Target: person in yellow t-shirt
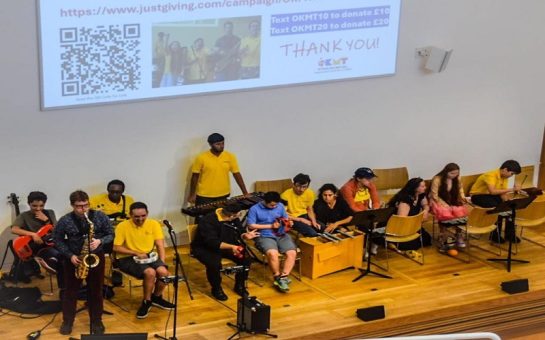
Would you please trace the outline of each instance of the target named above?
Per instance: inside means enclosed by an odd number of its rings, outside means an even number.
[[[134,203],[134,199],[128,195],[124,195],[125,185],[120,179],[114,179],[107,184],[107,193],[105,193],[91,197],[90,202],[91,209],[101,211],[111,219],[114,225],[116,225],[122,221],[129,218],[129,208],[132,203]]]
[[[164,235],[160,224],[157,220],[147,219],[148,213],[147,205],[141,202],[135,202],[130,207],[130,219],[122,222],[116,227],[113,250],[122,257],[118,260],[118,265],[120,270],[144,281],[143,286],[143,301],[136,315],[140,319],[147,317],[149,311],[152,305],[163,309],[172,310],[175,305],[162,298],[162,293],[167,284],[157,279],[170,275],[165,264],[165,258]],[[143,264],[137,263],[134,258],[146,259],[155,247],[159,258],[154,262]]]
[[[508,188],[508,179],[514,175],[521,173],[521,166],[516,160],[507,160],[499,168],[485,173],[479,176],[476,181],[470,189],[471,201],[474,204],[484,208],[492,208],[509,199],[509,195],[517,192],[521,189],[519,185],[515,184],[512,188]],[[490,240],[494,242],[498,242],[502,243],[506,241],[500,236],[502,223],[499,221],[497,230],[493,231],[490,235]],[[520,242],[517,236],[514,242]]]
[[[260,22],[256,20],[249,22],[249,36],[243,37],[240,43],[240,50],[239,50],[241,61],[241,74],[240,78],[243,79],[259,78],[260,74],[260,57],[261,47],[260,26]]]
[[[300,173],[293,178],[293,187],[285,191],[281,195],[281,199],[286,202],[287,211],[288,215],[293,222],[293,228],[304,236],[311,237],[316,237],[321,228],[320,224],[316,221],[316,217],[313,209],[313,205],[315,200],[315,194],[309,187],[311,179],[308,175]]]
[[[210,146],[210,150],[202,153],[197,157],[192,166],[192,174],[188,202],[200,205],[210,203],[227,198],[230,194],[230,182],[229,173],[232,173],[235,180],[244,195],[248,194],[242,175],[241,175],[237,160],[235,155],[229,152],[224,150],[224,137],[218,133],[213,133],[208,138],[208,142]]]

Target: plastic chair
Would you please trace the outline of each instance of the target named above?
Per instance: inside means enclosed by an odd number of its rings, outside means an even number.
[[[517,212],[515,224],[520,227],[520,237],[525,240],[531,243],[539,246],[545,248],[545,245],[523,236],[523,232],[524,228],[530,228],[545,227],[545,200],[533,201],[527,208],[526,208]]]
[[[373,169],[373,171],[377,176],[374,180],[375,185],[383,202],[388,202],[389,199],[406,184],[409,179],[407,167],[399,167],[397,168],[377,169]]]
[[[387,270],[389,270],[388,243],[399,243],[412,241],[416,239],[420,239],[421,249],[420,253],[421,261],[419,261],[415,258],[409,257],[406,253],[398,252],[400,254],[421,265],[424,265],[424,257],[422,236],[419,231],[422,227],[424,212],[422,212],[414,216],[401,216],[395,215],[391,216],[387,223],[385,230],[385,244],[387,259]]]
[[[457,226],[464,234],[467,241],[466,244],[466,250],[468,257],[467,263],[471,262],[471,241],[472,235],[488,235],[497,228],[498,214],[488,214],[488,211],[493,210],[493,208],[486,208],[474,207],[469,213],[466,224]],[[498,232],[498,249],[499,251],[497,255],[501,256],[501,249],[499,240],[500,236]],[[476,248],[495,254],[497,254],[487,249],[475,245]]]
[[[291,179],[286,179],[271,180],[255,181],[255,192],[267,192],[272,191],[277,192],[281,194],[286,190],[292,187],[293,184]]]

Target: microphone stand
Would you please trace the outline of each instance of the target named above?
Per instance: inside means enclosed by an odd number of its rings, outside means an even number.
[[[174,230],[172,226],[168,220],[163,220],[164,225],[168,227],[170,237],[174,250],[175,268],[175,272],[173,284],[174,290],[174,312],[173,329],[173,333],[171,337],[165,337],[158,334],[153,335],[156,338],[166,340],[177,340],[176,334],[177,328],[177,321],[178,299],[178,289],[180,276],[179,275],[179,269],[181,269],[182,274],[188,290],[191,300],[193,300],[192,294],[186,277],[185,271],[181,262],[179,254],[177,247],[176,238]]]

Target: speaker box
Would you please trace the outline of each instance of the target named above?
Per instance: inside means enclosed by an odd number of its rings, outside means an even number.
[[[528,279],[516,279],[518,280],[506,281],[501,283],[501,286],[502,290],[510,294],[514,294],[528,291],[529,289]]]
[[[381,306],[375,306],[364,308],[357,309],[356,313],[358,318],[359,318],[364,321],[371,321],[385,318],[385,310],[383,305],[379,305]]]
[[[148,334],[146,333],[111,333],[113,334],[95,335],[88,335],[82,334],[81,336],[81,340],[147,340],[148,338]]]
[[[237,306],[237,324],[245,323],[246,329],[252,332],[262,332],[267,331],[270,327],[270,306],[266,305],[260,301],[255,297],[250,297],[247,299],[239,298]]]

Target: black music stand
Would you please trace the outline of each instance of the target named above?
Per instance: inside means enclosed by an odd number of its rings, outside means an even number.
[[[371,270],[371,266],[372,264],[382,269],[380,266],[371,262],[370,243],[371,245],[371,235],[373,230],[377,224],[385,224],[394,213],[396,209],[395,207],[384,208],[364,211],[355,213],[353,217],[352,223],[365,233],[365,251],[367,254],[367,264],[366,269],[359,268],[357,269],[362,273],[351,282],[355,282],[369,274],[373,274],[381,278],[392,279],[392,277],[387,275],[376,272]]]
[[[516,210],[525,209],[531,202],[535,200],[536,196],[530,196],[528,197],[522,198],[505,201],[501,203],[492,210],[487,212],[489,214],[493,214],[497,213],[510,212],[510,216],[506,220],[505,231],[506,239],[507,237],[509,242],[508,249],[508,253],[506,258],[501,258],[487,259],[488,261],[497,262],[506,262],[508,272],[512,271],[511,270],[511,262],[524,263],[530,263],[527,260],[515,259],[512,258],[512,247],[513,241],[516,237],[516,227],[515,222],[516,214]]]

